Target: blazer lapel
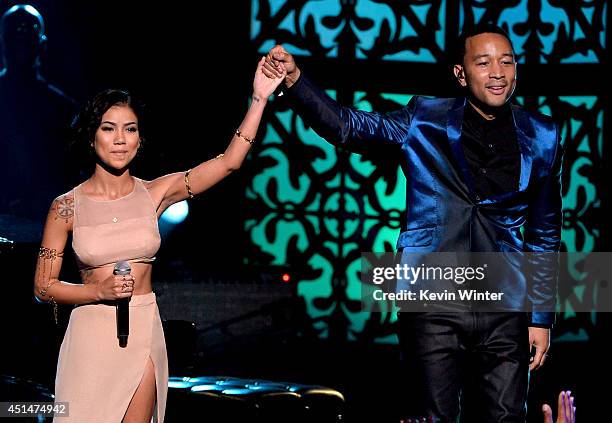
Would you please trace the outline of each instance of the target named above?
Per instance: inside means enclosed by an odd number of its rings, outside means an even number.
[[[461,134],[464,110],[466,103],[466,98],[457,98],[451,105],[447,117],[447,133],[452,153],[456,162],[459,167],[463,180],[467,186],[470,195],[473,196],[475,190],[473,178],[470,170],[467,164],[461,142]]]
[[[475,193],[475,189],[473,177],[467,164],[461,142],[461,132],[463,119],[464,109],[467,103],[466,98],[457,98],[449,108],[447,120],[447,133],[452,153],[458,165],[465,183],[472,197]],[[516,105],[511,106],[521,158],[521,163],[518,192],[526,191],[529,184],[533,158],[532,144],[534,136],[534,128],[526,112]],[[484,201],[489,202],[496,200],[499,195],[495,195]],[[504,198],[511,193],[499,194]]]
[[[528,186],[530,178],[533,158],[532,144],[534,137],[534,128],[526,113],[519,106],[512,105],[512,110],[521,156],[521,167],[519,183],[519,191],[525,191]]]

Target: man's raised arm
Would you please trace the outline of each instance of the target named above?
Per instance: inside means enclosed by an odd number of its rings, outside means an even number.
[[[283,66],[287,73],[285,84],[288,88],[287,92],[297,113],[323,138],[334,145],[340,145],[351,151],[360,152],[370,144],[377,143],[400,145],[404,142],[418,101],[416,97],[412,99],[408,106],[388,114],[361,111],[342,106],[314,84],[301,72],[295,61],[294,57],[278,44],[268,52],[263,70],[266,75],[271,78],[278,77],[282,72]]]

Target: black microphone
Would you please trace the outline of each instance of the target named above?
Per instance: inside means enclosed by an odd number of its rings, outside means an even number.
[[[119,346],[123,348],[127,346],[127,342],[129,333],[129,303],[130,297],[118,299],[116,302],[116,313],[117,335],[119,342]],[[129,275],[131,272],[131,265],[126,261],[120,261],[115,264],[113,275]]]

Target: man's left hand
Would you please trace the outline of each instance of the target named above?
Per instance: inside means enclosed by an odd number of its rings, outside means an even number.
[[[529,349],[535,348],[535,355],[530,361],[530,371],[537,370],[544,364],[550,345],[550,329],[535,327],[529,327]]]

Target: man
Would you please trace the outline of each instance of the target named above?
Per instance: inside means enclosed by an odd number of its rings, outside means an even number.
[[[48,212],[48,206],[57,193],[66,191],[72,182],[77,181],[78,175],[69,173],[67,140],[70,122],[76,110],[74,101],[54,86],[46,82],[40,73],[41,59],[47,42],[43,17],[32,5],[19,4],[11,7],[0,17],[0,47],[5,68],[0,71],[0,149],[5,159],[0,167],[0,180],[5,182],[0,193],[0,215],[18,216],[36,222],[43,222]],[[6,236],[18,242],[38,242],[41,233],[28,236],[21,234],[15,239],[10,231]],[[25,232],[26,228],[19,230],[14,232]]]
[[[264,70],[269,77],[276,77],[285,68],[287,92],[302,117],[327,141],[353,151],[382,144],[396,146],[407,181],[407,216],[396,247],[405,252],[497,252],[502,251],[557,252],[560,244],[561,212],[560,178],[562,153],[559,131],[549,118],[526,111],[509,103],[516,84],[516,63],[513,49],[507,34],[497,26],[485,24],[467,30],[460,36],[458,53],[453,70],[457,80],[467,93],[465,98],[450,99],[414,97],[406,107],[387,115],[360,111],[343,107],[330,98],[303,75],[291,55],[279,45],[269,52]],[[403,356],[417,361],[426,412],[444,422],[457,421],[461,397],[468,396],[479,408],[470,410],[470,422],[524,422],[529,370],[538,369],[545,362],[554,316],[550,308],[535,308],[536,304],[550,304],[556,293],[549,290],[533,291],[522,285],[516,301],[528,299],[536,311],[530,313],[436,312],[399,314],[399,338]],[[462,393],[466,379],[472,378],[471,389]],[[517,290],[516,286],[500,286],[499,290]],[[464,371],[468,362],[473,366],[467,376]],[[529,366],[531,348],[535,353]]]
[[[45,383],[53,383],[59,343],[57,337],[59,331],[53,326],[50,309],[39,307],[23,308],[33,302],[28,273],[33,272],[31,259],[39,250],[35,246],[40,243],[42,228],[53,198],[78,183],[78,175],[71,171],[77,167],[70,165],[67,140],[70,122],[76,110],[74,102],[54,86],[46,82],[39,72],[46,41],[44,19],[38,11],[30,5],[19,4],[11,7],[0,17],[0,51],[4,67],[0,72],[0,177],[0,237],[6,237],[22,247],[20,254],[0,255],[8,272],[4,278],[14,282],[6,285],[5,295],[12,300],[0,310],[0,321],[11,327],[15,336],[4,361],[12,374],[34,375]],[[28,315],[27,319],[13,320],[16,315]],[[24,246],[30,254],[25,254]]]

